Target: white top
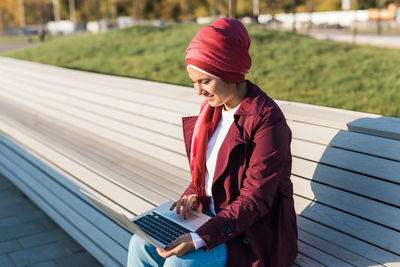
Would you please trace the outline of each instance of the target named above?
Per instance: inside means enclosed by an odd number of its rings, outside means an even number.
[[[213,182],[218,153],[223,142],[231,126],[234,121],[234,114],[241,104],[228,111],[223,109],[222,112],[221,117],[212,136],[210,138],[208,142],[207,148],[206,159],[206,168],[205,185],[206,195],[211,199],[209,208],[212,214],[216,215],[212,193],[212,182]],[[195,233],[191,233],[192,239],[194,243],[196,249],[203,247],[205,245],[202,239]]]

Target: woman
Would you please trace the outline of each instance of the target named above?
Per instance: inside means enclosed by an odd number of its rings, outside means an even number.
[[[200,29],[186,50],[186,61],[187,71],[197,93],[205,98],[198,117],[183,118],[184,137],[192,175],[192,182],[182,196],[171,206],[188,217],[190,209],[211,214],[212,218],[194,233],[183,235],[167,246],[164,250],[153,247],[134,236],[131,241],[127,265],[136,266],[147,265],[173,266],[291,266],[297,254],[297,229],[294,209],[292,184],[290,180],[291,166],[291,156],[290,152],[291,132],[282,113],[277,104],[255,85],[244,79],[252,64],[249,54],[250,39],[246,29],[237,19],[222,18]]]

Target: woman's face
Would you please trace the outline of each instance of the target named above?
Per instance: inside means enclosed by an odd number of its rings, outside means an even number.
[[[208,102],[210,106],[215,107],[223,105],[225,106],[225,111],[233,108],[238,104],[236,100],[238,95],[238,91],[236,85],[232,83],[228,83],[220,79],[203,73],[193,68],[189,68],[188,73],[191,80],[198,95],[203,95]]]

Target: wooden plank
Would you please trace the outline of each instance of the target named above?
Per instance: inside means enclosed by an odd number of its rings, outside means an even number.
[[[0,85],[4,94],[8,93],[8,97],[12,96],[24,99],[30,98],[31,97],[38,102],[49,105],[54,101],[59,103],[66,107],[75,99],[67,94],[63,95],[55,94],[50,92],[41,90],[29,84],[20,84],[20,82],[10,81],[4,81]],[[123,100],[114,99],[97,95],[94,99],[102,98],[114,107],[127,110],[136,114],[157,120],[177,125],[181,125],[181,118],[183,113],[180,113],[173,111],[164,110],[159,107],[150,106],[140,103],[130,102]]]
[[[324,145],[327,145],[350,150],[358,152],[381,157],[398,161],[400,161],[400,143],[396,140],[352,132],[325,127],[298,122],[288,121],[288,124],[293,132],[293,137],[304,141],[308,141]]]
[[[59,214],[65,214],[64,208],[73,211],[75,215],[84,218],[84,224],[90,223],[100,229],[92,232],[95,237],[98,231],[102,232],[99,236],[101,239],[108,238],[112,245],[111,249],[119,249],[119,247],[124,247],[129,241],[130,236],[125,230],[121,228],[98,208],[86,200],[80,192],[76,189],[80,193],[71,192],[66,188],[56,182],[54,178],[48,176],[39,170],[39,166],[32,165],[27,161],[13,152],[3,150],[0,156],[3,166],[12,172],[16,172],[16,169],[20,169],[19,178],[23,180],[28,187],[37,188],[46,193],[46,195],[41,195],[45,200],[53,203],[53,198],[57,198],[57,201],[65,202],[65,206],[57,206]]]
[[[367,219],[387,226],[395,229],[400,230],[400,208],[391,206],[366,198],[359,196],[309,180],[298,177],[294,175],[291,177],[294,187],[295,194],[303,196],[309,199],[313,199],[318,202],[350,213]]]
[[[150,131],[105,117],[103,114],[99,115],[77,108],[52,101],[50,101],[39,96],[32,95],[28,96],[20,91],[17,101],[21,102],[34,108],[40,112],[53,116],[57,116],[58,119],[64,119],[68,116],[71,118],[80,120],[91,124],[95,124],[100,127],[104,127],[108,129],[143,141],[149,143],[153,143],[159,146],[178,153],[185,155],[183,141],[176,138],[167,137],[163,133]],[[5,92],[7,90],[3,90],[3,95]],[[10,92],[13,96],[14,93]]]
[[[11,172],[9,168],[4,167],[3,163],[5,158],[3,157],[0,166],[1,171],[10,177],[14,176],[19,178],[21,180],[14,179],[13,182],[36,204],[55,221],[70,235],[97,258],[99,261],[111,266],[119,266],[124,264],[121,259],[125,254],[125,250],[120,247],[113,247],[115,244],[108,239],[101,236],[101,232],[97,230],[97,228],[91,226],[91,224],[87,224],[83,218],[75,213],[74,211],[65,207],[65,202],[61,201],[56,198],[49,198],[49,193],[42,189],[27,177],[21,177],[21,171],[16,166],[11,163],[11,167],[15,172]],[[86,229],[92,233],[100,234],[97,236],[88,236],[79,230],[77,229]],[[102,244],[101,248],[96,244]],[[112,254],[117,258],[111,258]],[[57,212],[62,209],[61,213]],[[96,238],[102,239],[97,241]],[[95,237],[95,240],[90,239]]]
[[[340,259],[330,255],[320,250],[301,241],[298,241],[298,247],[301,254],[306,255],[306,256],[319,262],[326,266],[339,266],[343,267],[348,266],[354,266]]]
[[[310,267],[315,267],[326,266],[308,257],[301,253],[299,253],[296,258],[295,261],[295,265],[299,266]]]
[[[332,108],[300,103],[277,100],[276,101],[284,113],[287,120],[289,120],[302,122],[344,130],[348,130],[347,124],[360,118],[368,117],[373,118],[381,117],[379,115],[352,111],[340,109]]]
[[[400,186],[397,186],[392,183],[362,175],[352,172],[337,168],[336,168],[315,162],[294,157],[292,164],[292,174],[317,182],[323,183],[339,189],[343,189],[378,201],[385,202],[400,207]]]
[[[292,143],[292,154],[293,156],[311,160],[317,162],[323,163],[359,173],[379,178],[399,184],[400,182],[400,166],[399,162],[380,158],[354,152],[312,143],[294,139]]]
[[[77,81],[85,83],[90,83],[93,87],[97,87],[98,85],[105,86],[108,88],[115,88],[144,93],[148,95],[150,94],[165,97],[163,98],[179,99],[191,102],[198,105],[202,99],[193,93],[193,88],[189,87],[163,83],[131,78],[117,76],[70,69],[33,62],[7,58],[0,58],[8,68],[2,69],[4,72],[12,70],[16,70],[24,76],[36,79],[40,78],[40,80],[49,81],[46,79],[56,76],[58,79],[53,79],[52,82],[59,82],[60,78],[65,83],[69,83]]]
[[[101,155],[107,155],[109,163],[130,169],[134,169],[144,177],[158,175],[162,174],[162,178],[178,184],[182,184],[182,178],[186,186],[191,180],[189,170],[184,171],[171,165],[166,164],[145,155],[139,152],[125,147],[121,145],[102,138],[93,139],[93,135],[89,135],[72,127],[67,127],[62,123],[38,115],[32,116],[31,112],[25,109],[21,110],[21,107],[11,105],[9,102],[5,103],[0,101],[2,108],[0,112],[5,116],[9,117],[11,121],[6,119],[9,123],[13,122],[14,127],[21,128],[31,132],[32,134],[36,134],[39,138],[44,140],[60,138],[69,142],[68,146],[81,145],[85,146],[84,150],[91,150]],[[114,150],[118,152],[110,153]],[[85,140],[84,144],[81,140]]]
[[[355,238],[314,221],[308,219],[302,216],[297,216],[298,225],[299,229],[303,230],[308,233],[310,233],[335,245],[342,248],[366,258],[371,261],[386,265],[391,262],[400,262],[400,256],[387,251],[367,243]]]
[[[48,76],[43,80],[39,77],[44,77],[42,73],[36,75],[32,77],[28,77],[19,70],[17,71],[8,69],[8,70],[3,69],[3,71],[8,73],[9,80],[5,80],[10,83],[17,80],[22,81],[27,84],[32,85],[32,87],[42,91],[55,92],[63,92],[72,97],[80,97],[83,95],[95,95],[113,99],[127,100],[136,103],[163,109],[164,110],[179,112],[188,112],[191,110],[197,113],[198,109],[198,105],[185,101],[154,95],[150,95],[146,93],[135,92],[134,90],[123,90],[114,85],[111,87],[98,84],[94,87],[93,85],[93,81],[83,83],[72,79],[70,77],[63,79],[63,77],[59,74],[55,76]]]
[[[294,193],[304,197],[318,202],[367,219],[398,230],[400,231],[400,208],[391,206],[372,200],[346,192],[312,181],[292,175],[291,179],[294,186]]]
[[[89,132],[102,138],[106,138],[124,145],[149,155],[183,169],[187,169],[187,160],[186,155],[179,154],[159,147],[153,144],[148,143],[141,140],[136,139],[121,133],[101,127],[94,123],[89,123],[80,119],[70,116],[64,113],[55,111],[51,109],[46,109],[53,117],[56,112],[59,118],[66,123],[74,126]],[[32,106],[32,103],[23,102],[25,103],[21,103],[29,108]],[[19,99],[11,99],[12,102],[14,100],[19,101]],[[43,106],[40,108],[45,109]]]
[[[362,219],[335,209],[304,198],[303,197],[295,196],[295,208],[297,214],[309,219],[327,226],[374,245],[380,248],[391,252],[398,255],[400,254],[400,232],[376,224]]]
[[[163,194],[161,194],[154,189],[157,184],[150,182],[150,184],[144,185],[142,183],[138,183],[137,179],[128,179],[128,176],[124,175],[117,171],[102,167],[98,162],[95,165],[87,164],[87,161],[81,161],[69,153],[72,150],[63,148],[59,150],[64,156],[69,158],[90,170],[94,173],[98,174],[104,177],[109,177],[113,184],[116,184],[133,193],[136,195],[139,195],[148,201],[155,204],[159,205],[173,198],[175,199],[177,195],[170,192],[170,197],[166,197],[166,189],[162,190]],[[45,142],[41,143],[50,149],[54,149],[53,146]],[[95,163],[93,160],[88,162],[90,163]],[[111,197],[111,194],[106,196]]]
[[[38,161],[32,162],[32,156],[25,152],[19,155],[17,151],[11,149],[16,149],[16,145],[10,142],[6,144],[2,142],[1,145],[1,154],[10,162],[12,162],[16,168],[15,162],[18,162],[18,167],[26,172],[30,174],[30,180],[27,181],[33,180],[39,184],[45,189],[54,194],[61,199],[67,200],[66,204],[87,219],[94,225],[101,224],[105,226],[103,230],[109,237],[121,245],[125,245],[128,241],[126,235],[126,231],[122,229],[115,229],[115,223],[102,213],[99,209],[89,202],[86,199],[79,190],[79,187],[68,180],[64,177],[61,177],[63,183],[60,183],[60,175],[54,171],[51,173],[43,171],[44,164],[41,162],[37,166]],[[68,183],[68,187],[64,185]],[[8,147],[10,144],[12,147]],[[50,176],[52,174],[55,176]]]
[[[117,151],[113,152],[112,148],[103,148],[100,150],[91,150],[86,145],[90,140],[84,143],[80,142],[72,142],[75,140],[61,140],[61,138],[50,142],[45,142],[46,145],[50,147],[56,147],[75,160],[104,175],[113,178],[113,180],[130,189],[134,192],[138,191],[142,191],[143,195],[147,190],[154,191],[154,194],[148,195],[147,194],[146,199],[158,205],[164,203],[165,201],[179,197],[179,192],[183,192],[184,188],[176,183],[168,180],[162,175],[162,171],[157,175],[148,172],[144,172],[137,168],[137,163],[130,166],[131,168],[124,167],[119,163],[110,163],[110,160],[115,159],[114,155],[118,155]]]
[[[128,164],[133,159],[128,156],[119,155],[118,150],[114,151],[115,148],[109,147],[104,147],[99,144],[93,144],[92,148],[88,147],[88,143],[93,142],[88,138],[83,139],[86,142],[82,142],[82,134],[76,136],[69,134],[70,130],[61,125],[52,125],[57,130],[47,127],[43,128],[41,124],[36,121],[33,128],[35,132],[41,134],[42,143],[48,147],[52,147],[66,155],[78,162],[108,177],[130,189],[134,192],[140,191],[144,194],[148,191],[154,191],[155,194],[146,195],[146,199],[158,205],[170,199],[177,199],[185,188],[182,184],[188,184],[189,180],[186,181],[178,180],[176,176],[173,182],[168,180],[169,175],[165,174],[162,170],[155,166],[149,166],[149,168],[158,169],[158,174],[153,174],[148,171],[143,171],[137,166],[142,163]],[[25,128],[29,123],[26,118],[30,115],[26,114],[25,119],[22,123]],[[126,162],[123,167],[121,164],[124,161]],[[120,161],[115,161],[119,158],[123,159]]]
[[[51,162],[68,173],[73,176],[82,183],[86,184],[98,192],[102,192],[104,195],[113,196],[114,202],[119,204],[122,207],[129,211],[133,211],[133,213],[138,214],[142,213],[154,207],[154,204],[149,203],[144,196],[134,194],[108,177],[100,175],[75,162],[66,156],[57,151],[51,149],[36,140],[32,139],[28,135],[24,134],[20,130],[16,130],[0,121],[0,127],[7,135],[11,136],[20,143],[23,143],[25,148],[29,149],[31,151],[35,151],[35,156],[40,153],[42,159],[46,159],[46,163]]]
[[[391,138],[395,140],[400,140],[400,119],[392,117],[380,117],[378,118],[361,118],[348,123],[348,127],[350,131],[352,131],[366,134],[371,135],[379,136],[387,138]]]
[[[328,241],[307,232],[301,229],[298,229],[298,239],[302,242],[310,245],[326,253],[344,261],[355,266],[372,266],[370,265],[378,266],[377,262],[372,261],[355,253],[341,247]],[[300,252],[305,253],[301,248],[300,247]],[[380,267],[384,265],[379,265]],[[330,265],[332,264],[327,264]]]

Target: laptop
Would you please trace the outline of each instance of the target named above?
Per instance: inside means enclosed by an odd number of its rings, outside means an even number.
[[[114,209],[111,205],[87,192],[81,189],[80,191],[102,210],[112,219],[128,231],[141,237],[142,239],[156,247],[164,249],[165,246],[181,235],[186,233],[193,232],[210,219],[210,216],[204,214],[196,211],[191,210],[188,217],[185,221],[182,215],[176,213],[176,209],[172,210],[169,209],[174,201],[169,201],[155,208],[137,216],[132,219],[130,219],[121,212]]]

